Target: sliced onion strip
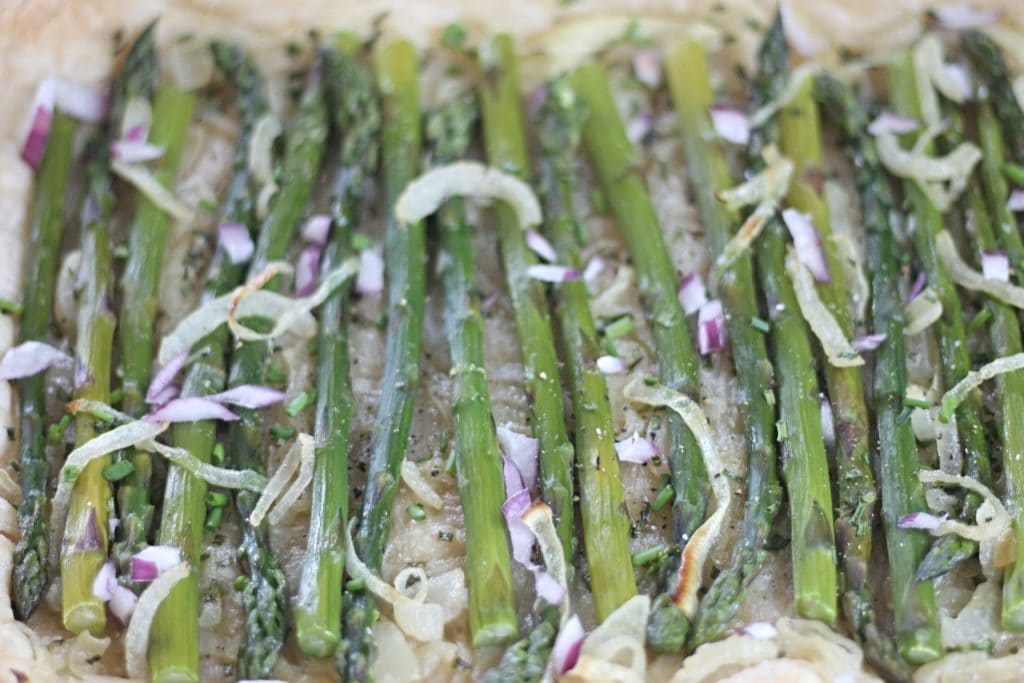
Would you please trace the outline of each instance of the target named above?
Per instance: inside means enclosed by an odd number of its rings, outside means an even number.
[[[150,170],[142,166],[131,164],[118,160],[113,160],[111,164],[111,170],[133,186],[143,195],[155,205],[179,221],[184,222],[190,221],[193,215],[192,209],[175,196],[172,191],[159,182]]]
[[[191,568],[188,562],[182,562],[153,581],[141,594],[133,612],[125,637],[125,647],[126,667],[129,678],[140,680],[148,680],[149,676],[147,658],[150,630],[158,608],[169,595],[174,587],[189,576]]]
[[[948,231],[944,230],[936,236],[936,250],[940,260],[949,272],[951,278],[959,285],[969,290],[983,292],[1002,302],[1017,308],[1024,308],[1024,288],[1000,280],[987,278],[973,269],[962,260]]]
[[[628,462],[638,464],[646,464],[655,456],[659,454],[658,448],[651,440],[640,436],[637,430],[631,435],[615,443],[615,449],[619,460],[623,462]]]
[[[928,328],[942,316],[943,308],[939,297],[931,287],[926,287],[916,295],[904,309],[906,324],[904,331],[905,336],[914,336]]]
[[[443,505],[443,500],[439,494],[431,488],[429,484],[422,475],[417,465],[406,458],[402,463],[401,476],[402,480],[410,490],[419,502],[435,510],[440,510]]]
[[[312,481],[315,458],[315,442],[312,436],[301,432],[297,438],[296,445],[299,449],[299,466],[298,473],[293,483],[280,497],[270,512],[268,518],[271,525],[276,527],[282,523],[286,515],[298,500],[302,494],[309,486]]]
[[[536,438],[514,431],[507,426],[497,427],[496,433],[501,451],[510,461],[518,471],[522,479],[524,487],[532,492],[537,490],[539,447],[539,442]]]
[[[37,341],[27,341],[7,350],[0,362],[0,380],[12,380],[32,376],[45,371],[54,366],[70,366],[74,360],[66,353],[48,344]]]
[[[559,604],[561,612],[561,621],[563,625],[569,617],[571,607],[568,595],[568,572],[563,548],[559,539],[554,525],[553,514],[549,506],[541,501],[537,501],[522,515],[522,520],[536,539],[541,551],[547,575],[556,582],[562,590],[563,596],[560,601],[548,600],[553,604]],[[542,580],[538,572],[537,576],[538,592]]]
[[[999,358],[975,370],[970,372],[942,397],[938,419],[944,423],[948,422],[957,408],[967,397],[970,393],[984,382],[1000,375],[1024,369],[1024,352]],[[1018,419],[1019,416],[1014,416],[1007,419]]]
[[[820,298],[810,273],[802,262],[798,260],[792,250],[786,256],[786,270],[792,282],[801,313],[819,342],[830,364],[836,367],[854,367],[863,365],[864,361],[846,338],[838,323]]]
[[[279,498],[289,482],[300,466],[302,457],[302,447],[298,438],[291,446],[273,475],[267,483],[248,520],[251,525],[255,527],[259,526],[274,503]]]
[[[217,230],[218,238],[218,243],[232,264],[240,264],[249,261],[255,252],[255,246],[248,229],[244,224],[237,222],[226,222],[219,225]]]

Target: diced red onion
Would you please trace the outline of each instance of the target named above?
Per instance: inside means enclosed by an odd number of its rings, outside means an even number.
[[[313,243],[303,248],[298,257],[295,272],[295,284],[296,294],[301,297],[307,296],[313,293],[317,288],[321,253],[320,245]]]
[[[767,622],[753,622],[744,626],[741,630],[742,633],[756,639],[763,640],[767,640],[774,639],[778,633],[775,627],[771,624]]]
[[[535,230],[531,229],[526,231],[526,243],[529,248],[542,259],[548,262],[553,262],[557,257],[554,247],[551,244],[545,237]]]
[[[986,279],[990,279],[1005,282],[1009,282],[1009,261],[1008,257],[1004,252],[994,251],[983,251],[981,255],[981,262],[983,274]]]
[[[609,355],[603,355],[597,359],[596,366],[601,373],[606,375],[619,374],[626,370],[626,364],[621,358]]]
[[[149,581],[181,563],[182,559],[180,550],[176,547],[163,545],[150,545],[131,557],[131,577],[133,581]],[[152,575],[150,578],[139,578]]]
[[[74,361],[68,354],[46,343],[35,341],[27,341],[9,349],[0,362],[0,380],[9,380],[18,379],[35,375],[55,366],[69,367]]]
[[[750,128],[748,118],[742,110],[734,107],[716,105],[710,108],[711,121],[715,130],[720,137],[728,142],[739,145],[746,145],[749,141]]]
[[[934,8],[930,11],[942,27],[956,31],[981,27],[1000,19],[1001,13],[998,9],[990,8],[980,8],[966,2],[942,5]]]
[[[538,85],[531,93],[527,102],[527,112],[532,117],[539,111],[547,96],[547,87],[544,85]]]
[[[887,337],[886,333],[871,333],[856,337],[850,342],[853,349],[859,352],[868,351],[872,351],[878,348]]]
[[[264,408],[285,401],[286,393],[267,386],[246,384],[237,386],[225,391],[205,397],[222,404],[229,404],[248,409],[255,409]]]
[[[632,117],[627,124],[626,135],[629,141],[634,144],[638,143],[648,136],[653,129],[654,117],[652,112],[643,112]]]
[[[138,598],[133,591],[117,583],[112,591],[112,596],[108,604],[111,612],[118,620],[123,625],[127,625],[136,605]]]
[[[218,225],[218,243],[225,253],[232,264],[240,264],[248,261],[254,253],[255,246],[248,229],[244,224],[237,222],[227,222]]]
[[[809,215],[791,208],[786,208],[782,213],[783,219],[793,239],[797,257],[810,271],[817,282],[822,283],[832,282],[825,254],[819,234],[812,222]]]
[[[679,301],[686,315],[696,312],[707,302],[706,288],[699,273],[695,271],[687,274],[681,280],[678,292]]]
[[[615,448],[619,461],[641,464],[645,464],[651,460],[659,451],[653,442],[649,439],[640,436],[638,432],[634,430],[634,433],[622,440],[615,443]]]
[[[552,666],[556,676],[561,676],[574,667],[577,663],[583,642],[585,633],[578,616],[574,614],[567,620],[558,633],[552,648]]]
[[[1007,203],[1007,209],[1013,212],[1019,212],[1024,211],[1024,189],[1014,189],[1009,196]]]
[[[830,447],[834,445],[835,441],[835,429],[833,412],[828,397],[822,394],[820,401],[820,418],[823,437],[826,444]]]
[[[113,594],[113,589],[117,584],[114,564],[110,559],[101,566],[101,567],[93,581],[92,590],[94,596],[101,601],[106,602],[110,600]]]
[[[170,384],[165,387],[158,393],[151,396],[147,395],[147,403],[151,405],[161,406],[174,399],[180,395],[180,387],[175,384]]]
[[[505,456],[517,470],[522,479],[523,486],[532,492],[537,491],[537,480],[539,449],[539,441],[531,436],[518,433],[506,427],[498,427],[496,431],[500,448]]]
[[[724,315],[720,300],[715,299],[707,302],[699,309],[697,326],[699,351],[703,356],[724,348],[726,339]]]
[[[32,122],[21,150],[21,158],[34,169],[37,169],[42,157],[52,123],[54,107],[59,108],[73,117],[92,123],[99,122],[104,117],[107,107],[107,99],[104,93],[86,87],[74,82],[56,78],[45,78],[38,86],[30,108]]]
[[[938,528],[946,519],[929,513],[921,512],[906,514],[900,518],[898,522],[898,527],[904,529],[915,529],[932,530]]]
[[[156,372],[146,392],[145,402],[152,405],[161,405],[174,396],[166,397],[167,390],[175,378],[185,365],[188,356],[188,352],[181,352]]]
[[[522,515],[528,510],[531,504],[531,497],[529,491],[525,488],[511,496],[502,504],[502,512],[508,528],[512,553],[514,559],[521,564],[528,567],[532,566],[531,558],[534,541],[534,534],[522,519]]]
[[[905,116],[889,111],[883,111],[869,124],[868,131],[871,135],[892,134],[903,134],[911,132],[915,130],[920,126],[920,122],[916,119],[911,117]]]
[[[151,161],[162,157],[164,153],[164,148],[144,141],[136,141],[124,139],[111,142],[111,153],[114,159],[122,161],[126,163],[139,163]]]
[[[662,70],[660,57],[658,52],[650,49],[642,49],[634,52],[632,61],[633,71],[635,76],[641,83],[650,88],[657,88],[661,82]]]
[[[314,243],[322,246],[326,244],[330,232],[331,224],[331,218],[326,215],[318,214],[309,217],[302,227],[301,232],[302,236],[305,241]]]
[[[907,300],[908,304],[914,300],[924,289],[927,283],[927,275],[925,271],[920,271],[917,276],[908,295]]]
[[[149,582],[155,580],[159,574],[158,568],[156,563],[151,561],[134,558],[131,559],[131,577],[132,581],[141,582]]]
[[[372,249],[364,249],[360,254],[360,269],[354,285],[355,291],[361,294],[380,294],[384,288],[384,262],[379,253]]]
[[[580,276],[576,269],[564,266],[543,264],[536,264],[528,267],[527,272],[528,277],[542,281],[556,283],[575,280]]]
[[[599,256],[593,256],[587,264],[582,274],[583,280],[589,284],[593,282],[605,268],[605,260]]]
[[[239,416],[217,401],[206,397],[186,397],[171,400],[156,410],[147,415],[145,419],[157,422],[189,422],[205,420],[216,420],[233,421],[239,419]]]
[[[138,142],[145,141],[148,137],[148,126],[141,124],[136,124],[131,126],[122,139],[133,142]]]
[[[538,596],[545,600],[549,604],[555,606],[559,605],[565,596],[565,589],[547,572],[539,569],[534,572],[535,578],[535,588]]]
[[[51,110],[39,104],[33,113],[32,122],[21,149],[21,157],[33,170],[37,170],[41,162],[52,123],[53,115]]]
[[[512,461],[502,454],[503,476],[504,487],[506,500],[518,493],[526,489],[522,474]]]

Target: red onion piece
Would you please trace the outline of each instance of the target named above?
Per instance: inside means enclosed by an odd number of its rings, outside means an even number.
[[[574,614],[566,622],[559,631],[552,648],[552,665],[555,675],[561,676],[574,667],[578,660],[585,634],[578,616]]]
[[[719,137],[728,142],[739,145],[746,145],[749,141],[750,128],[748,118],[742,110],[734,107],[716,105],[709,108],[712,124]]]
[[[522,520],[522,516],[529,508],[531,504],[530,492],[524,488],[507,499],[502,506],[502,512],[506,522],[509,533],[512,553],[514,559],[525,566],[532,567],[531,557],[534,540],[533,534],[529,527]]]
[[[767,640],[774,639],[778,633],[775,627],[771,624],[767,622],[753,622],[744,626],[740,629],[742,633],[756,639],[763,640]]]
[[[946,519],[929,513],[921,512],[906,514],[900,518],[898,522],[898,527],[904,529],[915,529],[932,530],[938,528]]]
[[[302,237],[305,241],[314,243],[322,246],[326,244],[330,232],[331,224],[331,218],[326,215],[319,214],[308,217],[301,230]]]
[[[548,262],[554,261],[557,257],[555,249],[547,239],[537,231],[531,229],[526,231],[526,243],[529,248],[542,259]]]
[[[642,49],[634,52],[632,61],[633,71],[636,79],[649,88],[657,88],[661,82],[662,74],[661,60],[658,52],[650,49]]]
[[[34,170],[38,170],[45,148],[53,118],[52,111],[40,105],[34,111],[31,125],[22,147],[20,157]]]
[[[178,397],[180,393],[180,386],[171,383],[160,392],[150,397],[147,393],[147,403],[151,405],[161,406]]]
[[[822,283],[832,282],[825,254],[819,234],[812,222],[808,214],[789,208],[782,212],[783,219],[793,239],[797,257],[810,271],[817,282]]]
[[[615,449],[619,460],[623,462],[627,462],[639,464],[645,464],[651,460],[659,451],[653,442],[649,439],[640,436],[638,432],[634,430],[634,433],[622,440],[615,443]]]
[[[150,545],[131,557],[131,577],[133,581],[145,581],[152,580],[181,563],[182,559],[180,550],[176,547],[163,545]],[[140,568],[138,573],[143,576],[147,576],[152,573],[152,578],[136,578],[136,565]]]
[[[528,277],[542,281],[556,283],[575,280],[580,276],[576,269],[564,266],[556,265],[536,264],[528,267],[527,272]]]
[[[503,471],[503,478],[506,501],[513,496],[526,488],[521,472],[510,459],[503,455],[502,457]]]
[[[986,279],[990,279],[1005,282],[1009,282],[1009,261],[1008,257],[1004,252],[994,251],[982,251],[981,260],[983,275]]]
[[[223,404],[229,404],[248,409],[255,409],[264,408],[284,401],[286,397],[285,393],[267,386],[246,384],[206,397],[210,400]]]
[[[506,427],[498,427],[496,431],[500,449],[505,456],[517,470],[521,477],[523,486],[532,492],[537,491],[537,480],[539,449],[539,441],[531,436],[518,433]]]
[[[828,397],[822,394],[820,401],[820,418],[823,437],[826,444],[830,447],[835,444],[835,432],[834,415]]]
[[[1002,14],[999,10],[991,8],[980,8],[966,2],[942,5],[934,8],[930,11],[940,25],[945,28],[958,31],[962,30],[982,27],[998,20]]]
[[[156,563],[151,561],[134,558],[131,559],[131,577],[132,581],[141,582],[149,582],[155,580],[159,574],[158,568]]]
[[[67,367],[73,364],[73,359],[68,354],[46,343],[35,341],[27,341],[9,349],[0,362],[0,380],[9,380],[18,379],[35,375],[55,366]]]
[[[38,86],[30,108],[32,121],[21,151],[21,158],[34,169],[37,169],[42,158],[52,121],[54,108],[57,107],[71,116],[92,123],[99,122],[105,115],[107,107],[107,99],[104,93],[86,87],[74,82],[56,78],[45,78]]]
[[[356,292],[363,294],[380,294],[384,288],[384,262],[379,253],[373,249],[364,249],[360,254],[360,269],[354,287]]]
[[[699,310],[707,301],[706,288],[699,273],[697,272],[691,272],[684,276],[681,281],[678,292],[679,301],[684,310],[685,314],[689,315]]]
[[[295,272],[295,284],[296,294],[301,297],[307,296],[313,293],[317,288],[319,273],[319,266],[321,254],[321,247],[314,243],[303,248],[298,257]]]
[[[137,142],[145,141],[148,137],[148,126],[141,124],[136,124],[131,126],[124,136],[123,139],[128,141]]]
[[[726,332],[724,322],[724,315],[721,302],[717,299],[706,302],[699,310],[697,326],[699,351],[703,356],[724,348],[726,340]]]
[[[111,143],[111,153],[114,159],[122,161],[126,163],[141,163],[151,161],[162,157],[164,153],[164,148],[144,141],[137,141],[122,139]]]
[[[547,572],[543,570],[534,570],[535,582],[535,588],[538,596],[545,600],[549,604],[555,606],[559,605],[563,599],[565,594],[565,589]]]
[[[228,222],[218,225],[218,243],[225,253],[232,264],[238,264],[246,262],[251,258],[255,250],[255,246],[248,229],[244,224],[237,222]]]
[[[911,132],[915,130],[920,126],[920,122],[914,118],[905,116],[888,111],[883,111],[869,124],[868,131],[871,135],[890,134],[903,134]]]
[[[117,585],[115,568],[112,561],[108,560],[101,567],[93,581],[92,590],[94,596],[101,601],[106,602],[110,600],[113,594],[114,587]]]
[[[1007,209],[1013,212],[1019,212],[1024,211],[1024,189],[1014,189],[1009,196],[1007,203]]]
[[[887,337],[886,333],[872,333],[859,336],[855,338],[850,342],[853,349],[859,352],[876,350]]]
[[[914,300],[924,289],[927,283],[927,275],[925,271],[918,272],[918,274],[907,297],[907,304]]]
[[[151,421],[176,423],[181,422],[191,422],[205,420],[215,420],[234,421],[240,417],[220,403],[207,397],[187,397],[174,399],[168,402],[143,418]]]
[[[136,605],[138,599],[133,591],[117,583],[112,591],[112,596],[108,604],[111,612],[118,620],[123,625],[127,625]]]
[[[161,405],[174,396],[166,397],[166,393],[172,382],[185,365],[188,356],[188,352],[181,352],[156,372],[146,393],[145,402],[152,405]]]
[[[626,133],[627,138],[630,142],[635,144],[640,142],[650,134],[653,129],[654,119],[653,113],[649,112],[643,112],[632,117],[627,124]]]
[[[587,264],[582,274],[583,280],[589,284],[595,280],[605,268],[605,261],[599,256],[594,256]]]
[[[609,355],[603,355],[597,359],[596,364],[598,369],[601,373],[606,375],[619,374],[626,370],[626,363],[620,358]]]

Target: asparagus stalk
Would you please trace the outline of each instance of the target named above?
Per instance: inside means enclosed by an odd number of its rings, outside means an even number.
[[[596,365],[603,348],[590,310],[588,292],[582,279],[559,283],[555,292],[556,311],[572,401],[578,459],[583,535],[596,617],[601,622],[620,605],[637,593],[629,545],[630,521],[626,512],[614,439],[615,430],[605,378]],[[546,210],[545,226],[561,263],[572,268],[580,269],[577,221],[573,196],[578,187],[575,161],[586,119],[586,110],[566,81],[558,80],[550,86],[543,112],[540,135],[543,152],[541,179]]]
[[[500,205],[495,208],[495,221],[504,269],[522,354],[527,390],[530,397],[530,423],[534,437],[539,441],[539,463],[542,497],[552,510],[558,535],[570,569],[573,565],[576,543],[573,507],[573,448],[566,428],[560,370],[552,332],[550,316],[542,284],[529,278],[525,271],[538,260],[526,245],[525,236],[511,207]],[[484,76],[479,93],[487,159],[491,165],[523,178],[529,178],[531,174],[520,93],[517,58],[513,39],[505,34],[499,34],[484,41],[479,50],[479,60]]]
[[[678,297],[676,274],[652,204],[644,186],[642,173],[635,164],[637,153],[627,138],[602,67],[595,63],[576,68],[569,81],[590,113],[583,129],[583,143],[639,275],[639,289],[649,318],[658,356],[660,380],[668,387],[693,397],[697,397],[697,359]],[[667,455],[675,495],[672,503],[673,539],[683,547],[703,520],[708,496],[708,480],[701,453],[695,439],[677,414],[670,412],[668,419],[670,446]],[[670,595],[675,583],[674,573],[666,572],[662,595],[655,601],[648,641],[653,648],[663,651],[676,651],[682,647],[689,630],[689,615],[684,615],[673,603]]]
[[[36,609],[49,581],[48,557],[50,548],[49,527],[46,515],[47,483],[50,467],[46,454],[46,387],[44,374],[38,374],[18,381],[19,411],[18,468],[22,499],[17,511],[20,536],[15,548],[13,578],[13,605],[15,616],[26,621]],[[19,335],[21,341],[44,340],[49,330],[56,273],[64,224],[63,206],[72,154],[72,146],[76,125],[72,118],[55,109],[51,128],[37,176],[27,261],[28,266]]]
[[[117,136],[118,126],[126,104],[132,98],[150,98],[157,66],[153,40],[154,25],[150,25],[138,38],[113,86],[110,114],[88,147],[88,189],[82,210],[82,272],[87,274],[80,299],[76,361],[81,366],[75,375],[88,378],[75,392],[75,398],[109,403],[110,399],[110,369],[116,318],[111,308],[112,266],[109,239],[109,223],[115,200],[109,168],[111,144]],[[110,463],[110,456],[89,464],[81,474],[72,495],[63,539],[61,560],[63,624],[75,634],[87,630],[98,636],[106,626],[106,606],[94,594],[92,586],[95,577],[108,555],[108,510],[112,497],[112,487],[102,472]],[[76,446],[82,446],[96,435],[96,418],[81,412],[76,418]]]
[[[1024,164],[1024,113],[1012,87],[1012,80],[1001,51],[991,38],[981,31],[967,30],[961,36],[962,45],[974,68],[975,75],[984,82],[991,106],[997,119],[1002,125],[1004,141],[1009,151],[1008,160]]]
[[[901,418],[907,382],[904,337],[904,317],[898,288],[900,276],[899,249],[889,220],[895,208],[888,181],[879,162],[873,139],[867,132],[868,117],[851,89],[830,77],[816,80],[816,94],[828,116],[839,128],[845,149],[853,162],[867,237],[868,269],[872,277],[872,317],[875,333],[885,333],[886,338],[875,352],[873,395],[878,443],[877,456],[878,479],[881,485],[881,508],[890,568],[889,584],[898,650],[907,661],[914,663],[929,661],[942,655],[933,583],[914,579],[915,569],[927,550],[928,540],[922,535],[898,528],[898,521],[903,515],[927,510],[923,487],[916,475],[921,466],[917,456],[915,440],[909,420]],[[870,639],[873,626],[869,624],[866,636]]]
[[[777,217],[772,217],[758,239],[756,262],[772,326],[771,334],[777,381],[784,477],[789,498],[791,517],[791,542],[795,604],[798,614],[830,623],[835,620],[837,583],[832,499],[827,458],[824,447],[818,399],[818,384],[807,325],[800,313],[791,281],[785,271],[786,238],[785,229]],[[751,111],[780,95],[787,78],[788,52],[781,18],[778,14],[758,52],[760,70],[751,84]],[[761,163],[761,150],[776,141],[779,126],[771,120],[753,131],[748,149],[748,164],[756,168]]]
[[[242,523],[241,564],[247,575],[242,592],[242,601],[246,616],[245,630],[238,656],[238,677],[248,679],[268,677],[276,662],[286,633],[287,591],[285,576],[270,545],[267,524],[261,523],[257,528],[248,522],[259,495],[248,490],[235,493],[235,505]],[[311,195],[321,162],[327,131],[327,115],[319,63],[312,69],[295,118],[288,132],[281,172],[281,187],[261,227],[255,253],[249,268],[249,278],[259,274],[269,262],[283,259],[287,253],[296,229]],[[240,409],[238,421],[232,423],[229,432],[228,458],[236,469],[264,470],[262,418],[256,410]],[[244,342],[233,349],[228,385],[264,384],[265,363],[272,347],[267,342]],[[252,329],[268,328],[271,321],[261,318],[245,321]],[[264,287],[273,290],[279,286],[280,278],[275,278]]]
[[[123,396],[122,411],[137,418],[145,411],[144,396],[149,383],[154,341],[154,322],[170,215],[140,193],[129,239],[129,254],[122,277],[122,302],[118,328]],[[173,187],[196,100],[195,94],[165,83],[157,88],[153,102],[153,116],[150,134],[151,143],[164,149],[164,154],[156,163],[154,177],[165,187]],[[152,468],[149,454],[135,450],[126,456],[133,466],[133,471],[120,485],[117,492],[121,522],[115,555],[122,569],[126,571],[130,556],[145,544],[153,513],[149,490]]]
[[[231,182],[220,214],[221,222],[236,222],[251,227],[254,217],[251,196],[251,177],[248,169],[250,142],[255,124],[268,110],[262,79],[243,49],[215,42],[212,49],[217,66],[233,85],[241,123],[241,132],[236,146]],[[199,680],[199,589],[197,572],[193,573],[175,587],[156,613],[150,636],[149,661],[153,681],[163,683]],[[158,544],[179,547],[193,568],[200,565],[205,513],[206,482],[171,464],[168,471],[161,522],[157,537]],[[225,354],[230,342],[227,326],[223,325],[198,343],[186,370],[182,396],[204,396],[221,391],[225,384]],[[184,448],[201,461],[210,463],[216,438],[216,421],[204,420],[173,425],[172,436],[175,445]],[[205,282],[203,296],[206,301],[228,293],[242,281],[245,265],[232,263],[223,250],[217,249]]]
[[[481,683],[534,683],[543,679],[549,662],[554,640],[557,634],[559,622],[559,614],[557,610],[549,608],[544,611],[536,625],[521,639],[507,648],[499,663],[482,677]]]
[[[348,289],[342,286],[320,306],[317,369],[316,440],[311,519],[306,552],[294,611],[298,644],[305,653],[318,657],[332,656],[340,639],[342,591],[344,557],[339,531],[347,522],[348,492],[348,431],[353,402],[349,377],[348,338],[346,325]],[[338,149],[336,178],[332,194],[331,212],[335,229],[324,253],[322,269],[338,267],[349,253],[352,228],[359,223],[366,180],[374,174],[377,164],[376,138],[381,124],[371,72],[358,59],[359,41],[352,36],[343,34],[336,44],[322,51],[328,105]]]
[[[1003,139],[998,116],[989,102],[982,102],[978,107],[978,135],[983,153],[979,174],[989,210],[985,216],[985,205],[975,206],[980,199],[976,192],[971,198],[971,212],[976,218],[975,236],[980,248],[990,250],[1003,246],[1019,280],[1021,265],[1024,261],[1024,249],[1016,218],[1006,205],[1009,191],[1002,169],[1005,161]],[[1017,416],[1024,414],[1024,372],[1014,372],[1000,376],[1001,432],[1003,451],[1003,470],[1006,483],[1006,501],[1020,501],[1024,495],[1024,463],[1014,455],[1024,453],[1024,434]],[[1016,552],[1014,564],[1005,570],[1003,581],[1002,625],[1006,630],[1024,631],[1024,517],[1024,507],[1012,504],[1009,509],[1015,513]],[[989,301],[995,313],[992,329],[993,342],[1000,356],[1021,352],[1022,345],[1018,318],[1014,311],[1005,305]],[[988,215],[996,225],[988,226]]]
[[[876,492],[875,478],[871,467],[869,421],[861,369],[856,367],[837,367],[825,362],[825,376],[835,419],[838,504],[836,510],[836,534],[845,582],[842,603],[845,615],[856,633],[862,633],[871,615],[871,589],[866,579],[871,552]],[[847,338],[853,338],[854,326],[849,307],[850,297],[832,235],[828,206],[815,188],[812,178],[824,172],[818,107],[812,95],[813,82],[808,80],[791,103],[782,109],[779,120],[783,153],[794,162],[797,175],[791,185],[787,200],[789,206],[810,214],[822,240],[822,245],[832,280],[818,285],[819,294]]]
[[[366,489],[359,514],[354,545],[361,559],[374,571],[379,571],[389,531],[391,507],[400,477],[400,469],[405,453],[415,394],[419,381],[419,364],[424,306],[425,270],[425,232],[422,224],[400,226],[393,214],[393,206],[404,187],[417,176],[421,155],[418,62],[414,46],[406,41],[395,41],[380,46],[375,53],[375,67],[382,108],[382,160],[385,194],[389,212],[385,242],[387,273],[388,324],[385,366],[382,381],[383,392],[370,446],[371,452]],[[366,680],[374,649],[371,628],[378,615],[373,598],[364,591],[346,592],[344,635],[336,653],[343,680]]]
[[[757,574],[767,557],[765,545],[782,498],[776,465],[774,399],[771,393],[773,380],[764,334],[752,325],[753,320],[760,315],[750,254],[745,254],[719,276],[718,293],[723,302],[727,331],[740,388],[739,402],[744,415],[747,456],[747,483],[742,535],[733,552],[729,567],[717,576],[703,599],[695,624],[692,642],[696,646],[722,636],[740,608],[746,587]],[[712,262],[720,256],[731,237],[738,218],[715,199],[715,192],[727,189],[732,183],[723,147],[716,139],[709,114],[713,99],[705,54],[699,41],[687,40],[668,46],[666,57],[667,79],[679,120],[690,184],[708,240]]]
[[[954,284],[936,254],[935,237],[944,227],[943,216],[914,182],[903,182],[904,192],[915,216],[915,228],[911,231],[915,252],[928,277],[929,284],[936,293],[943,307],[942,316],[936,323],[945,387],[952,387],[971,370],[965,326],[959,295]],[[987,484],[991,478],[989,453],[981,417],[981,393],[977,390],[956,409],[957,430],[964,450],[965,468],[967,475]],[[974,555],[978,543],[953,535],[937,539],[917,569],[917,580],[929,580],[948,572],[958,563]],[[916,80],[911,55],[907,53],[891,64],[888,71],[890,98],[898,112],[919,118],[921,114]],[[960,517],[972,520],[981,500],[977,494],[969,493],[964,499]]]
[[[516,636],[517,627],[509,545],[501,510],[504,493],[501,458],[493,422],[483,351],[483,321],[475,285],[475,254],[462,200],[455,197],[438,211],[437,224],[441,239],[440,274],[444,289],[445,318],[451,361],[453,416],[455,432],[455,458],[460,497],[465,518],[469,623],[474,647],[498,644]],[[432,157],[440,165],[464,157],[471,141],[478,110],[471,95],[455,100],[427,119],[426,134]]]

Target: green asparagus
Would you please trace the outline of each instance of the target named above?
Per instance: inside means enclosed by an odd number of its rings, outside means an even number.
[[[255,124],[268,110],[262,79],[245,52],[237,47],[216,43],[212,47],[216,64],[234,87],[238,112],[241,119],[241,131],[233,159],[232,178],[220,215],[221,223],[236,222],[251,228],[254,218],[252,203],[252,180],[248,169],[250,144]],[[149,662],[153,680],[164,683],[199,680],[199,589],[197,572],[193,571],[190,577],[178,584],[157,611],[151,631]],[[161,522],[157,537],[158,543],[180,548],[185,559],[198,568],[201,557],[207,483],[173,464],[168,471]],[[204,396],[221,391],[225,384],[225,354],[230,342],[227,326],[223,325],[197,344],[186,370],[182,396]],[[172,441],[203,462],[210,462],[216,438],[216,421],[204,420],[173,425]],[[204,286],[203,300],[207,301],[230,292],[244,278],[245,264],[232,262],[223,249],[217,249]]]
[[[341,287],[320,306],[317,358],[316,447],[312,493],[312,512],[304,562],[294,611],[298,644],[305,653],[321,658],[333,655],[340,639],[342,590],[344,560],[340,532],[348,520],[348,424],[353,409],[349,373],[347,318],[348,287]],[[337,170],[331,198],[333,233],[323,255],[322,269],[336,268],[349,254],[352,229],[359,224],[367,178],[373,177],[377,166],[376,140],[381,122],[371,73],[358,56],[360,46],[356,38],[346,34],[338,38],[337,44],[322,50],[325,84],[337,153]]]
[[[405,454],[415,394],[419,383],[419,367],[425,292],[425,232],[422,224],[400,225],[393,214],[393,206],[404,187],[417,176],[421,155],[421,142],[417,55],[413,45],[405,41],[395,41],[378,46],[374,56],[382,113],[382,161],[386,202],[389,208],[385,242],[385,259],[388,265],[387,278],[388,326],[381,400],[371,440],[366,489],[358,516],[354,544],[359,557],[374,571],[380,570],[389,530],[391,508],[400,478],[400,468]],[[378,615],[373,598],[364,591],[346,591],[344,601],[344,635],[336,653],[343,680],[366,680],[373,655],[372,627]]]
[[[562,385],[549,312],[542,284],[528,277],[526,270],[538,261],[527,245],[521,226],[510,207],[502,205],[495,208],[495,221],[501,255],[522,354],[527,390],[530,397],[530,424],[534,436],[539,442],[539,466],[542,498],[552,509],[560,542],[571,570],[576,547],[573,506],[573,447],[569,440],[565,419]],[[484,41],[479,50],[479,61],[484,76],[479,93],[487,159],[492,166],[522,178],[529,178],[531,173],[523,114],[515,46],[511,36],[500,34]]]
[[[747,454],[747,492],[742,535],[732,555],[730,566],[716,577],[703,600],[694,627],[692,643],[696,646],[722,636],[740,608],[746,586],[757,575],[767,556],[765,545],[783,497],[776,466],[774,403],[772,399],[773,370],[768,357],[764,334],[751,324],[760,314],[750,255],[745,253],[735,264],[722,272],[718,280],[718,293],[723,303],[727,331],[740,388],[739,404],[743,408]],[[713,261],[720,257],[739,219],[715,199],[714,193],[728,188],[732,183],[723,148],[715,139],[709,112],[713,97],[705,54],[700,42],[689,40],[670,45],[666,54],[667,79],[679,119],[691,191],[695,196]]]
[[[785,270],[786,244],[785,229],[778,217],[771,217],[758,240],[756,262],[772,326],[771,334],[777,381],[780,424],[785,425],[785,432],[779,434],[783,456],[783,472],[790,506],[794,599],[799,615],[830,623],[835,621],[837,582],[832,500],[827,457],[825,452],[818,399],[819,388],[807,325],[800,312],[792,284]],[[778,14],[758,52],[759,70],[750,87],[751,97],[750,108],[753,112],[782,93],[787,80],[788,50],[780,16]],[[778,125],[774,119],[751,131],[747,163],[756,169],[760,166],[763,149],[777,141]]]
[[[982,80],[996,117],[1002,126],[1004,142],[1009,152],[1006,160],[1024,165],[1024,112],[1015,94],[1010,74],[1000,49],[990,37],[981,31],[975,30],[967,30],[961,36],[962,46],[973,66],[975,74]]]

